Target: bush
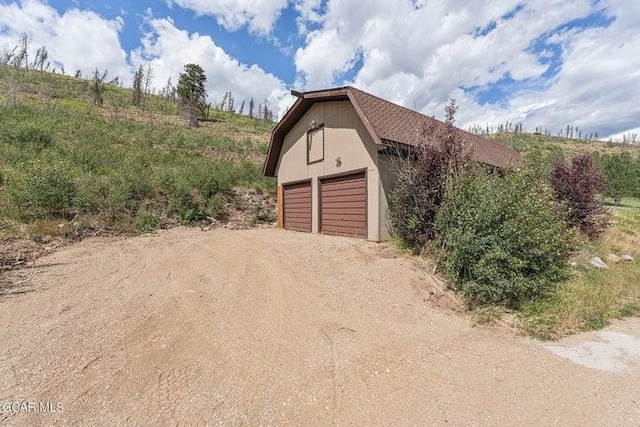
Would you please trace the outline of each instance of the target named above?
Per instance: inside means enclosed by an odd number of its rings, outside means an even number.
[[[15,145],[27,149],[38,152],[53,145],[53,140],[49,132],[43,130],[37,127],[26,125],[18,125],[14,123],[9,126],[2,126],[0,129],[0,143],[6,143]]]
[[[610,214],[597,198],[599,193],[605,189],[604,175],[590,154],[584,153],[572,157],[570,165],[561,161],[556,161],[551,169],[550,181],[556,201],[565,204],[568,212],[567,218],[569,225],[578,228],[590,238],[597,238],[605,231],[609,224]]]
[[[601,154],[596,159],[601,167],[606,179],[606,187],[603,195],[611,198],[618,204],[623,197],[640,197],[640,156],[636,156],[635,160],[628,152],[621,153]]]
[[[529,170],[510,172],[501,177],[479,169],[469,170],[464,173],[456,186],[448,193],[438,214],[435,225],[437,234],[434,249],[438,262],[445,274],[468,299],[471,306],[498,304],[517,309],[522,303],[542,298],[552,293],[558,284],[568,277],[567,259],[571,246],[561,213],[556,208],[550,188],[542,182],[536,173]]]
[[[394,234],[404,242],[415,249],[422,249],[435,235],[434,226],[437,214],[447,190],[456,180],[461,170],[469,161],[469,155],[465,151],[465,141],[454,126],[454,119],[457,108],[454,99],[446,108],[446,119],[444,127],[436,122],[427,120],[423,126],[421,139],[415,148],[397,152],[397,156],[388,158],[397,177],[395,185],[389,197],[389,215]]]
[[[162,221],[159,215],[155,212],[149,208],[145,208],[138,211],[135,224],[136,230],[140,233],[149,233],[161,227]]]
[[[39,170],[33,170],[25,180],[21,191],[17,193],[17,201],[20,207],[38,216],[64,215],[73,206],[73,202],[76,191],[76,185],[69,171],[61,167],[46,167]]]

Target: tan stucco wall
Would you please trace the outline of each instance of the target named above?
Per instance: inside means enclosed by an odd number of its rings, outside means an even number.
[[[388,213],[388,198],[397,179],[397,175],[393,159],[380,153],[378,162],[380,178],[379,210],[380,224],[380,240],[387,240],[391,238],[391,225]]]
[[[381,189],[381,182],[378,170],[378,146],[374,143],[352,105],[349,101],[315,103],[285,137],[279,161],[276,170],[279,185],[307,179],[312,179],[312,232],[319,232],[319,178],[367,169],[367,202],[368,206],[367,229],[367,238],[376,242],[389,237],[379,213],[381,209],[380,197],[385,193]],[[316,125],[324,124],[324,144],[325,152],[323,161],[307,165],[307,133],[314,119]],[[336,158],[341,158],[341,166],[337,164]]]

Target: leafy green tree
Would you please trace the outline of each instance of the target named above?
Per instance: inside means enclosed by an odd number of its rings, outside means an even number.
[[[206,106],[206,99],[207,95],[205,87],[206,77],[205,73],[201,66],[194,64],[188,64],[184,66],[184,73],[181,73],[179,79],[177,87],[177,92],[190,127],[199,127],[198,118],[203,116]]]
[[[640,156],[635,160],[628,152],[623,153],[603,154],[598,156],[597,160],[605,175],[607,185],[603,195],[611,198],[618,204],[623,197],[636,197],[640,190]]]

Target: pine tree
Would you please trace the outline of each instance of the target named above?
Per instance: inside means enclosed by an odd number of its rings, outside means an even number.
[[[201,117],[206,106],[206,98],[207,96],[205,87],[206,77],[205,73],[201,66],[194,64],[188,64],[184,66],[184,73],[181,73],[177,87],[177,93],[180,99],[190,127],[199,127],[198,117]]]

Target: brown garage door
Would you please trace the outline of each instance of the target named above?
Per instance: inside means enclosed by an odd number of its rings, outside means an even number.
[[[366,236],[366,204],[366,181],[365,172],[321,180],[321,230],[323,234]]]
[[[312,210],[311,206],[312,204],[311,181],[299,183],[283,185],[283,204],[284,228],[292,230],[307,232],[311,232],[312,228],[311,215]]]

